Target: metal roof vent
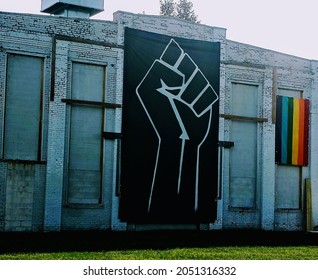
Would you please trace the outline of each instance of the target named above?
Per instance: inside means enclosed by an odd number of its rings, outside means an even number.
[[[64,16],[69,17],[73,17],[88,18],[104,10],[104,0],[41,0],[41,12],[48,13],[54,15]]]

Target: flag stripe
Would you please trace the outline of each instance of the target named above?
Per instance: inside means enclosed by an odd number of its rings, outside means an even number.
[[[304,101],[303,99],[299,99],[299,133],[298,152],[298,163],[299,165],[303,165],[304,163],[304,149],[303,151],[304,143],[304,138],[305,118],[304,105]]]
[[[304,161],[303,165],[308,165],[308,149],[309,141],[308,143],[309,135],[309,100],[304,100],[305,105],[304,116],[304,147]]]
[[[287,164],[292,164],[292,152],[293,134],[293,114],[294,106],[292,98],[288,98],[288,126],[287,145]]]
[[[276,107],[279,108],[276,112],[276,126],[275,143],[276,148],[275,153],[275,162],[277,163],[281,163],[282,159],[282,152],[281,147],[282,147],[281,143],[282,133],[282,109],[281,111],[282,105],[282,98],[279,96],[277,96],[277,98]]]
[[[290,101],[293,102],[293,127],[292,136],[293,134],[292,141],[292,163],[293,165],[297,165],[298,163],[299,137],[299,124],[300,126],[299,119],[299,99],[294,98],[294,99]]]
[[[283,97],[282,100],[282,126],[281,145],[282,155],[281,159],[281,163],[283,164],[287,164],[287,157],[288,151],[287,151],[288,127],[288,97]]]

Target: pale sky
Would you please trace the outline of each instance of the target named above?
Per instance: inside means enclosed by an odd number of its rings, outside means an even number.
[[[226,28],[228,39],[261,47],[305,58],[318,60],[318,35],[316,31],[318,24],[318,0],[304,0],[300,1],[292,0],[269,0],[265,1],[249,0],[192,0],[195,12],[202,24]],[[159,0],[104,0],[105,4],[105,11],[94,17],[98,19],[112,20],[112,15],[115,11],[119,10],[137,13],[143,13],[155,15],[159,15]],[[41,4],[41,0],[0,0],[0,11],[28,13],[40,13]]]

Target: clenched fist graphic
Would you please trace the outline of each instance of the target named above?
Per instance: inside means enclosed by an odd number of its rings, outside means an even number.
[[[170,189],[167,195],[180,196],[180,203],[189,204],[193,211],[197,211],[199,206],[199,182],[200,160],[200,150],[205,141],[211,129],[213,104],[218,100],[218,96],[207,79],[196,64],[174,39],[171,39],[159,59],[156,59],[136,89],[137,96],[158,139],[158,144],[148,204],[148,212],[152,211],[154,197],[164,185],[169,184]],[[168,177],[163,174],[168,171],[178,175],[175,180]],[[182,196],[189,200],[189,192],[192,201],[182,202]],[[178,153],[178,157],[171,157],[171,151]],[[181,196],[186,191],[187,195]]]

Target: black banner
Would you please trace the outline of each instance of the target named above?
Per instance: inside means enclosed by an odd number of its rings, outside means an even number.
[[[216,217],[216,205],[218,174],[218,121],[219,117],[218,106],[219,77],[220,67],[220,44],[216,43],[177,38],[126,28],[125,33],[125,46],[123,111],[121,175],[121,193],[119,217],[123,221],[143,223],[198,223],[213,222]]]

